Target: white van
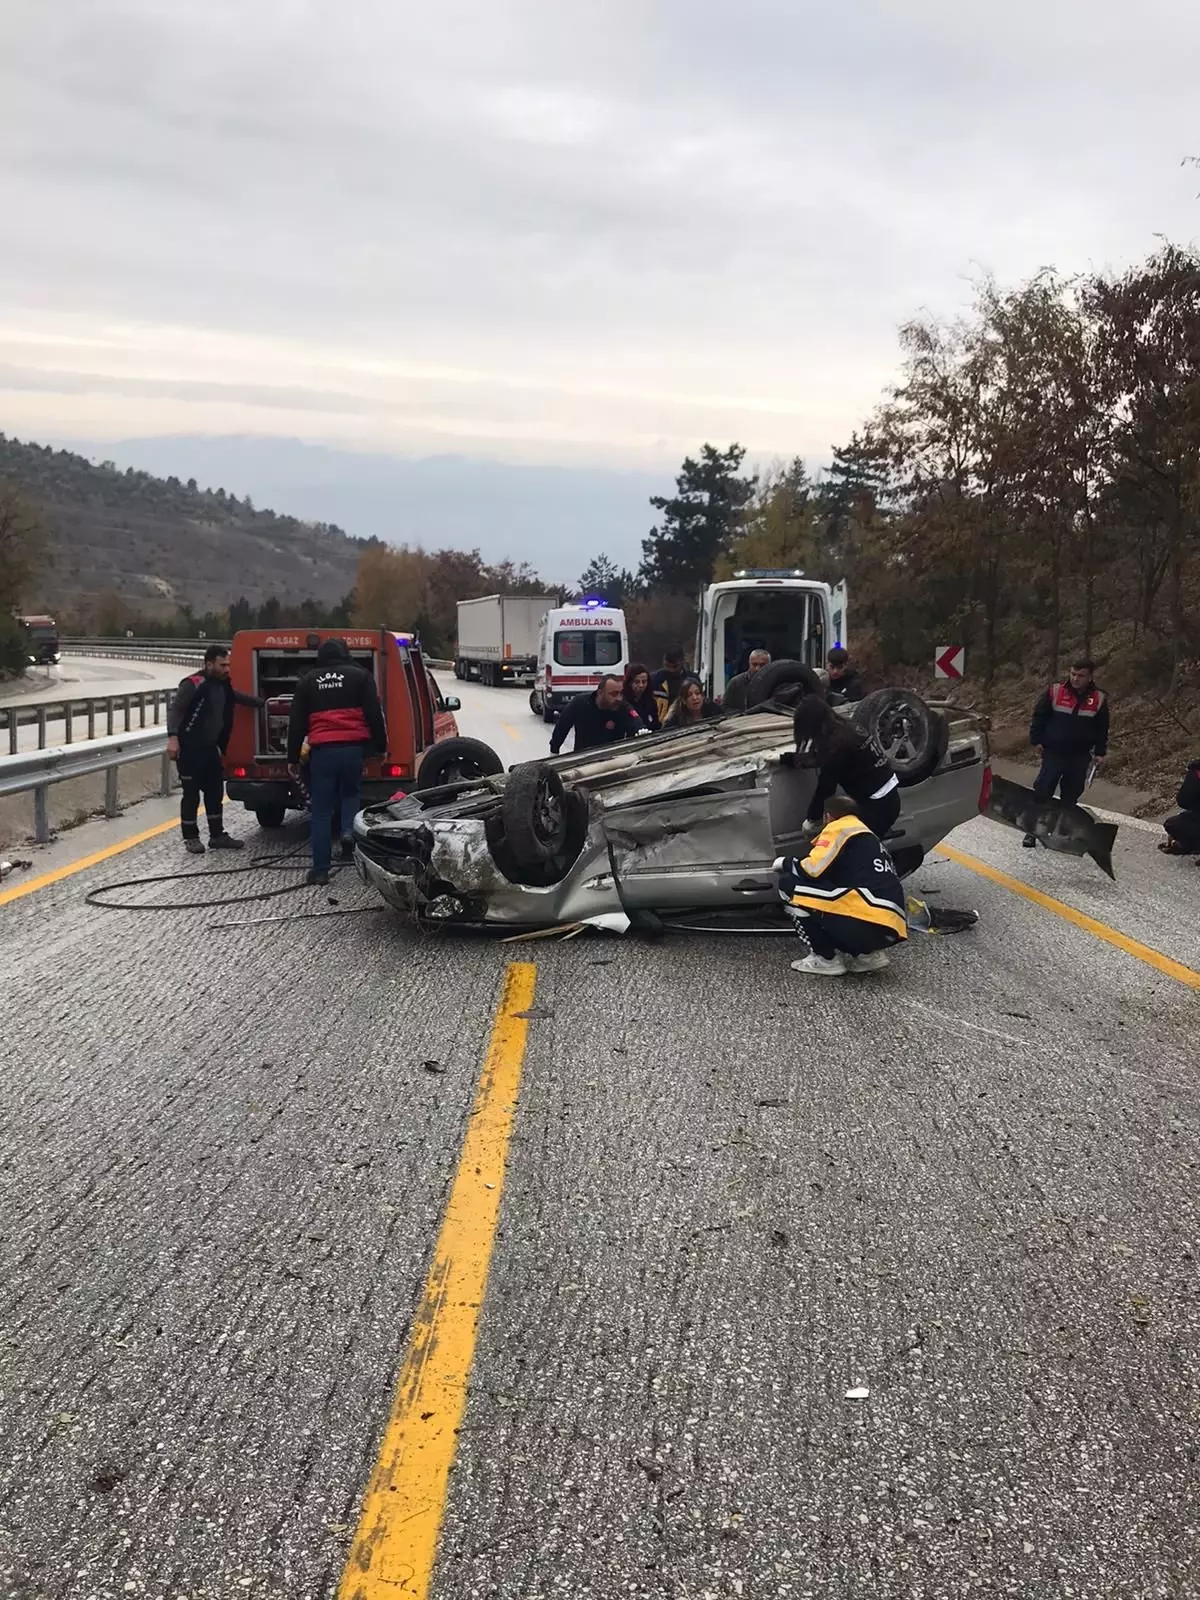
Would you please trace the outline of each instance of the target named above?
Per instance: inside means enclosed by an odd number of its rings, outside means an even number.
[[[565,704],[584,690],[597,688],[601,675],[622,675],[628,660],[628,637],[623,610],[609,607],[599,600],[588,600],[549,610],[543,619],[538,644],[537,678],[530,696],[531,710],[551,723]]]
[[[815,670],[824,668],[829,650],[836,645],[847,646],[847,591],[844,583],[835,587],[806,577],[799,570],[738,571],[732,580],[710,584],[703,592],[697,628],[696,669],[709,696],[720,699],[730,678],[746,669],[751,650],[766,649],[774,660],[789,659],[801,661]]]

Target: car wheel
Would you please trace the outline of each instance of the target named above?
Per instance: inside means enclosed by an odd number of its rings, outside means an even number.
[[[541,866],[562,850],[566,839],[568,821],[566,789],[557,772],[545,763],[537,762],[515,766],[510,773],[502,795],[502,817],[508,850],[518,867],[527,869]]]
[[[286,807],[281,805],[263,806],[255,810],[256,819],[260,827],[266,830],[274,830],[284,826],[286,817]]]
[[[429,749],[422,760],[415,785],[416,790],[425,790],[450,784],[470,781],[503,773],[504,763],[496,752],[482,741],[464,737],[452,737],[438,742]]]
[[[535,715],[541,715],[542,711],[542,705],[540,699],[536,690],[532,690],[529,696],[529,703],[531,712]]]
[[[795,660],[783,660],[773,663],[754,675],[749,682],[747,694],[747,708],[752,709],[774,700],[784,704],[794,704],[805,695],[814,694],[824,697],[824,686],[814,670],[805,664]]]
[[[870,694],[852,707],[851,720],[890,763],[901,785],[907,787],[921,782],[932,774],[945,756],[949,735],[947,721],[915,693],[901,689],[884,689]]]

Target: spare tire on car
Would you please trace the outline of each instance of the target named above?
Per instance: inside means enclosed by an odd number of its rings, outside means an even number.
[[[567,792],[559,774],[544,761],[516,765],[510,772],[503,791],[501,810],[506,845],[516,867],[527,870],[542,866],[561,851],[566,841],[568,826]]]
[[[483,741],[465,737],[452,737],[437,742],[427,750],[421,762],[415,786],[416,790],[425,790],[455,783],[467,782],[504,773],[504,764],[499,755]]]
[[[905,788],[922,782],[934,772],[946,754],[950,731],[945,718],[914,692],[898,688],[875,691],[853,706],[850,719],[890,763],[901,785]]]
[[[784,659],[771,664],[750,678],[747,693],[747,709],[753,709],[773,700],[783,705],[793,705],[806,695],[813,694],[824,697],[826,688],[815,671],[806,664],[796,660]]]

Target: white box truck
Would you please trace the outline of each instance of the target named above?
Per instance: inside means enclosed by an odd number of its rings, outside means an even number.
[[[536,678],[539,634],[543,617],[557,602],[557,594],[534,595],[493,595],[457,602],[458,637],[454,668],[456,679],[475,680],[487,686],[497,687],[512,683],[531,685]]]

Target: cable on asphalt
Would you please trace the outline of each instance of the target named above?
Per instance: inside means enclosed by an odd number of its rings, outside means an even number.
[[[264,871],[287,870],[288,863],[297,863],[293,870],[301,870],[296,858],[307,854],[307,840],[304,845],[282,854],[255,857],[244,866],[197,872],[159,874],[100,885],[84,896],[85,903],[99,908],[133,912],[161,912],[219,908],[225,906],[256,903],[280,897],[310,886],[303,879],[274,888],[256,890],[248,893],[210,898],[139,903],[116,902],[106,897],[122,891],[160,884],[195,881],[210,881],[217,878],[244,877]],[[335,865],[331,870],[335,874],[342,869]]]

